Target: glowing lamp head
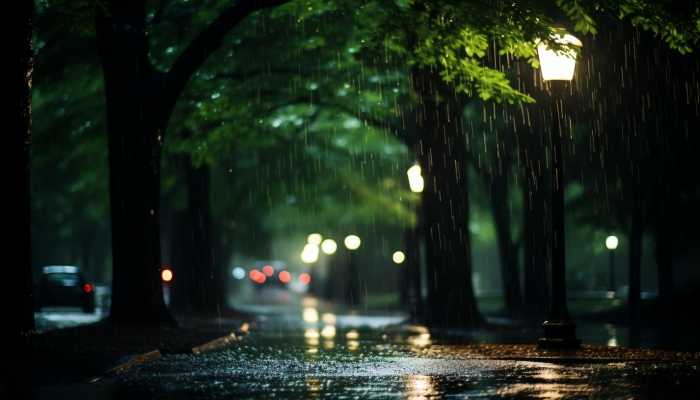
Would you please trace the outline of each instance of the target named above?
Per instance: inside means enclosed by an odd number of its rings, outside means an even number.
[[[318,245],[307,243],[304,247],[300,255],[302,262],[309,264],[315,263],[319,257],[319,249]]]
[[[542,41],[538,43],[537,47],[543,81],[555,80],[572,81],[575,68],[577,53],[571,46],[582,47],[581,41],[572,35],[562,32],[552,33],[551,40],[556,43],[565,46],[557,50],[550,49],[546,43]]]
[[[361,244],[361,240],[359,236],[355,235],[349,235],[345,237],[344,242],[345,247],[350,250],[355,250],[359,248]]]
[[[619,241],[617,237],[617,236],[612,235],[607,237],[605,241],[605,245],[608,250],[614,250],[618,247]]]
[[[335,253],[337,249],[337,244],[334,240],[330,239],[326,239],[322,241],[321,246],[321,250],[324,254],[331,255]]]
[[[421,168],[419,164],[415,164],[407,170],[407,174],[409,182],[409,186],[412,192],[419,193],[423,191],[424,187],[424,180],[421,174]]]
[[[174,275],[172,269],[168,267],[165,267],[161,269],[161,271],[160,276],[163,283],[170,283],[174,280]]]
[[[405,260],[405,254],[401,251],[397,251],[393,253],[392,257],[392,261],[397,264],[402,264]]]
[[[313,234],[309,234],[307,238],[307,243],[312,244],[318,246],[321,244],[322,240],[322,235],[318,233],[311,233]]]

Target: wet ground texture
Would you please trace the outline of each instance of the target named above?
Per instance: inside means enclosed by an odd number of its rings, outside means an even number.
[[[323,316],[326,321],[304,322],[300,317],[296,324],[289,317],[271,318],[256,323],[248,334],[219,349],[201,354],[167,354],[119,373],[106,374],[99,382],[46,390],[43,394],[50,397],[80,393],[97,398],[162,399],[298,399],[309,398],[337,399],[528,398],[696,398],[700,393],[700,354],[585,346],[581,351],[566,353],[544,352],[531,345],[441,344],[422,326],[410,326],[374,328],[344,325],[342,316]]]

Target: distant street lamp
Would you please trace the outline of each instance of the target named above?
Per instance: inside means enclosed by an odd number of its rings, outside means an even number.
[[[352,251],[356,250],[360,247],[361,243],[361,239],[356,235],[347,235],[344,240],[344,244],[347,249]]]
[[[312,233],[308,235],[307,239],[307,243],[312,244],[318,246],[322,243],[322,235],[318,233]]]
[[[319,246],[316,244],[308,242],[304,247],[300,255],[301,261],[308,265],[312,268],[319,259]],[[307,292],[313,295],[318,295],[317,290],[317,285],[309,282],[307,284]],[[308,236],[311,238],[313,234]],[[314,272],[317,273],[318,271]]]
[[[609,291],[614,294],[616,290],[615,271],[615,250],[617,249],[619,242],[617,236],[611,235],[606,238],[605,243],[606,248],[609,250]]]
[[[322,241],[321,246],[321,250],[324,254],[331,255],[335,253],[337,249],[337,243],[332,239],[326,239]]]
[[[537,341],[540,348],[576,348],[580,347],[580,340],[576,339],[575,326],[569,315],[567,304],[565,266],[566,259],[565,254],[564,193],[565,180],[564,175],[564,165],[562,157],[562,144],[563,96],[568,84],[573,78],[577,53],[572,47],[581,47],[582,43],[574,36],[562,32],[552,33],[551,39],[563,47],[558,49],[550,49],[547,44],[541,40],[537,47],[543,80],[549,82],[549,87],[552,98],[551,106],[552,120],[550,155],[552,166],[552,234],[553,238],[552,249],[551,282],[552,291],[548,316],[543,324],[544,336]]]
[[[361,240],[359,236],[355,235],[349,235],[345,237],[344,242],[345,247],[349,250],[348,259],[348,272],[346,298],[348,305],[352,307],[359,305],[360,288],[359,281],[359,272],[354,253],[361,246]]]
[[[412,320],[415,321],[422,317],[423,312],[422,307],[422,292],[420,251],[421,235],[423,219],[420,205],[417,205],[415,210],[416,218],[416,223],[414,227],[409,227],[406,232],[406,246],[408,257],[407,273],[401,275],[406,280],[401,288],[404,297],[408,302]],[[417,162],[407,170],[407,174],[410,190],[414,193],[418,194],[423,192],[425,184],[420,165]]]
[[[392,254],[392,261],[396,264],[401,264],[405,261],[406,257],[404,253],[401,251],[397,251]]]
[[[407,171],[407,175],[408,177],[410,190],[415,193],[421,193],[424,188],[424,180],[421,174],[421,167],[417,163],[410,167]]]
[[[304,247],[301,253],[300,257],[302,261],[307,264],[313,264],[318,260],[319,256],[319,249],[318,245],[307,243]]]

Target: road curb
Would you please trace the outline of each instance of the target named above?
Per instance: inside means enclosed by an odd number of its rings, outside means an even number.
[[[191,349],[191,353],[196,355],[217,350],[227,346],[233,342],[239,341],[240,339],[235,332],[230,333],[230,334],[217,338],[194,347]]]
[[[128,360],[109,369],[100,375],[89,379],[88,383],[96,383],[101,381],[111,375],[118,375],[123,373],[136,366],[141,365],[161,357],[162,354],[159,348],[151,351],[131,356]]]

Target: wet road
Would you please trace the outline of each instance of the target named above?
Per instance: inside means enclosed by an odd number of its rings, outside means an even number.
[[[464,346],[436,343],[424,327],[392,328],[393,319],[352,315],[337,315],[325,312],[319,307],[308,304],[293,312],[289,309],[263,316],[249,336],[222,350],[198,355],[167,355],[115,377],[90,386],[84,393],[96,398],[159,399],[341,399],[526,398],[552,399],[565,398],[695,398],[700,394],[700,371],[697,363],[662,362],[600,362],[569,364],[526,361],[483,359],[464,351]]]
[[[202,354],[170,354],[92,384],[85,383],[42,389],[37,398],[172,399],[401,399],[532,398],[539,399],[584,398],[697,398],[700,394],[700,365],[696,362],[578,362],[573,364],[527,360],[491,359],[466,350],[469,346],[439,343],[424,326],[399,327],[400,316],[373,316],[343,313],[311,299],[250,306],[249,311],[259,313],[259,318],[247,336],[220,350]]]
[[[175,399],[262,399],[277,398],[292,399],[313,398],[348,399],[517,398],[694,398],[700,391],[698,366],[678,363],[598,363],[571,365],[539,362],[473,359],[460,357],[458,346],[431,344],[428,335],[417,330],[406,335],[377,336],[371,331],[358,329],[336,330],[332,337],[328,328],[324,337],[316,328],[308,328],[295,337],[272,332],[256,338],[251,337],[226,350],[198,356],[182,355],[167,356],[132,371],[112,382],[114,392],[134,398]]]

